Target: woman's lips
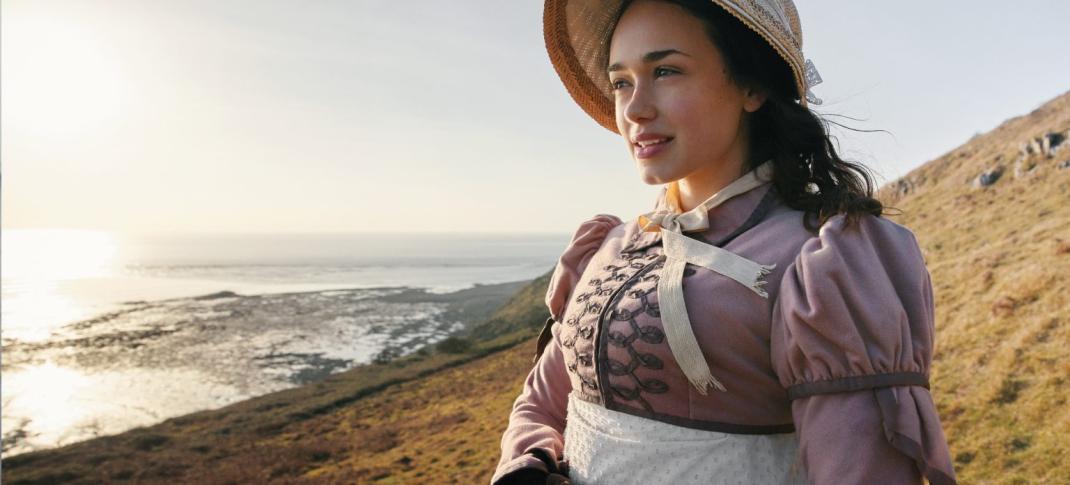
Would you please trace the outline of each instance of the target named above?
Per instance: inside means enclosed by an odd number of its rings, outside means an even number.
[[[663,152],[664,150],[668,149],[670,144],[675,139],[671,138],[668,138],[663,141],[643,147],[636,144],[634,146],[634,150],[636,158],[652,158]]]

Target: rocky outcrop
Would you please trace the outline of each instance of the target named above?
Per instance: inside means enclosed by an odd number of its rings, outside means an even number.
[[[1063,132],[1048,132],[1041,136],[1032,138],[1019,145],[1019,155],[1014,164],[1014,174],[1015,178],[1027,177],[1034,174],[1042,165],[1070,146],[1067,142],[1070,137],[1070,130]],[[1056,164],[1056,168],[1065,168],[1063,163]]]
[[[1014,174],[1015,178],[1020,178],[1029,175],[1036,170],[1037,166],[1036,160],[1031,157],[1019,157],[1016,161],[1014,167]]]
[[[1002,166],[997,166],[988,170],[987,170],[979,175],[974,179],[973,184],[976,187],[986,187],[995,183],[1001,176],[1004,170]]]
[[[1065,143],[1070,136],[1070,131],[1065,132],[1050,132],[1038,137],[1029,140],[1021,144],[1019,149],[1021,157],[1043,156],[1051,158],[1056,152],[1065,148]]]
[[[896,200],[915,191],[915,185],[911,179],[905,177],[895,181],[890,184],[888,189],[892,198]]]

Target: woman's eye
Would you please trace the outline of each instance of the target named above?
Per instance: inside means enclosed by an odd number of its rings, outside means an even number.
[[[655,77],[660,77],[659,73],[673,74],[676,72],[671,69],[660,67],[655,69],[654,74],[655,72]]]
[[[674,70],[669,68],[659,67],[654,70],[654,78],[661,77],[664,75],[669,75],[678,73]],[[627,84],[627,82],[623,80],[619,79],[611,82],[611,90],[614,91],[624,88]]]

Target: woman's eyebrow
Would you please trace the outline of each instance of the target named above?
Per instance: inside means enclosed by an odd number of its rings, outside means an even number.
[[[690,57],[688,54],[678,50],[669,48],[671,49],[666,49],[649,52],[642,56],[642,62],[645,63],[655,62],[673,54],[679,54]],[[607,69],[607,72],[612,72],[624,69],[623,65],[620,62],[611,64]]]

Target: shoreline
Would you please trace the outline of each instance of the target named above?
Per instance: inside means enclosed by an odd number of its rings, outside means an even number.
[[[336,374],[372,363],[401,358],[464,332],[488,317],[528,280],[501,283],[479,284],[446,293],[434,293],[423,287],[401,286],[314,290],[245,295],[228,290],[187,297],[125,302],[125,308],[61,327],[59,333],[42,342],[5,341],[3,367],[5,388],[4,459],[36,451],[47,450],[154,424],[189,413],[212,409],[290,388],[313,384]],[[44,431],[50,420],[31,409],[41,399],[28,397],[36,382],[48,382],[45,392],[55,392],[57,387],[102,387],[82,396],[68,395],[67,414],[55,419],[79,422],[61,433]],[[156,401],[137,397],[142,390],[160,396]]]

